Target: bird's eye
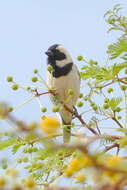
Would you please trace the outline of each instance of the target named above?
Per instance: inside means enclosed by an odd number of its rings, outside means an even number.
[[[62,60],[66,59],[66,58],[65,54],[61,52],[57,49],[55,49],[54,54],[55,59],[58,60]]]
[[[55,49],[54,52],[54,54],[59,54],[61,52],[59,50]]]

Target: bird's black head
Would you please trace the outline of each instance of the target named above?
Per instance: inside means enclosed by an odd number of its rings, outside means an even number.
[[[66,59],[66,52],[65,52],[59,47],[64,47],[58,44],[56,44],[51,46],[50,46],[46,52],[45,53],[48,57],[48,64],[54,65],[55,63],[56,65],[56,61],[61,61],[65,59]]]
[[[66,75],[71,70],[73,62],[71,58],[71,57],[68,52],[62,45],[56,44],[51,46],[50,46],[48,50],[44,53],[48,56],[48,61],[47,63],[51,65],[53,68],[53,76],[58,77],[63,76],[61,75]]]

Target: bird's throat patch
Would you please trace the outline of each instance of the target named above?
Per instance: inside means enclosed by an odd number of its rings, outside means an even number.
[[[72,69],[73,63],[71,63],[73,62],[69,63],[62,67],[56,66],[58,65],[53,66],[53,77],[57,78],[62,76],[66,76]]]

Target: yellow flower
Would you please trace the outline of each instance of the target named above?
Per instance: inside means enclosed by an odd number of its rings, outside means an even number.
[[[80,168],[81,164],[81,163],[79,159],[74,158],[74,159],[71,160],[69,164],[69,166],[73,171],[77,171],[80,170],[81,166]]]
[[[56,132],[60,126],[60,122],[54,117],[51,116],[47,117],[42,118],[42,119],[40,123],[40,129],[46,134],[51,134]]]
[[[116,184],[118,180],[119,181],[121,179],[122,175],[111,171],[106,170],[105,172],[104,170],[104,175],[107,176],[108,176],[108,177],[111,182],[115,184],[115,182]]]
[[[83,168],[85,168],[89,167],[93,165],[91,159],[86,155],[82,157],[81,160],[81,164]]]
[[[17,177],[18,176],[18,172],[16,168],[12,168],[8,170],[7,171],[6,173],[12,177]]]
[[[35,185],[33,178],[33,176],[32,178],[31,176],[23,180],[24,186],[28,188],[33,188]]]
[[[67,168],[64,172],[67,177],[71,177],[72,176],[74,172],[79,171],[81,169],[80,165],[81,167],[80,162],[80,160],[75,158],[71,160]]]
[[[75,177],[78,183],[83,183],[85,180],[86,179],[86,175],[82,173],[80,173],[75,176]]]
[[[6,183],[5,178],[1,177],[0,178],[0,187],[5,185]]]
[[[120,144],[122,147],[127,146],[127,137],[125,137],[119,140]]]
[[[68,178],[72,176],[73,172],[74,171],[70,168],[67,168],[64,172],[64,173]]]
[[[112,167],[116,167],[123,163],[123,158],[118,156],[111,156],[111,158],[110,156],[108,160],[107,158],[107,163],[106,161],[107,166]]]

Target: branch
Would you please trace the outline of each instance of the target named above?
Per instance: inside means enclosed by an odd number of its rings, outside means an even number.
[[[96,130],[88,126],[84,120],[83,121],[82,116],[75,112],[71,110],[68,106],[63,103],[65,102],[60,101],[60,102],[64,107],[66,110],[72,114],[80,121],[83,126],[87,126],[85,127],[93,133],[93,134],[97,135],[97,132],[95,131]],[[36,90],[36,94],[37,92],[36,96],[39,96],[50,93],[54,96],[56,96],[56,93],[52,90],[47,91],[49,92],[41,93],[39,94]]]
[[[93,163],[93,167],[95,167],[97,169],[104,171],[106,170],[114,173],[118,173],[122,174],[127,175],[127,171],[121,169],[113,168],[108,166],[103,163],[101,163],[97,161],[95,156],[90,153],[86,147],[88,147],[81,144],[69,145],[70,144],[66,145],[68,144],[64,144],[61,146],[56,145],[54,148],[55,149],[63,148],[68,149],[75,149],[79,150],[89,157],[89,158],[92,162]]]
[[[127,84],[127,82],[123,80],[127,79],[127,77],[123,77],[121,78],[116,78],[116,80],[112,80],[112,81],[102,86],[96,86],[96,88],[101,88],[101,89],[110,85],[114,83],[119,81],[120,82],[125,83],[123,84]]]
[[[110,150],[116,147],[117,147],[117,154],[118,156],[119,148],[119,144],[115,143],[115,144],[108,146],[106,146],[105,150],[102,152],[105,153]]]
[[[111,120],[113,120],[121,127],[119,128],[124,128],[122,124],[117,120],[115,116],[111,118],[113,119]]]

